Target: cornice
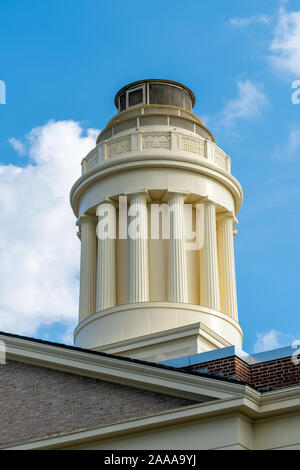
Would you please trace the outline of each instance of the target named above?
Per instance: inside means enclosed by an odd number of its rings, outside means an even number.
[[[193,112],[186,109],[171,105],[148,104],[144,104],[139,106],[131,107],[114,115],[108,122],[97,138],[97,144],[99,144],[104,133],[111,129],[115,125],[132,119],[138,117],[145,115],[143,110],[146,109],[149,111],[153,110],[153,113],[149,112],[146,115],[161,115],[166,113],[157,112],[157,110],[164,110],[176,111],[178,114],[170,114],[176,117],[181,117],[186,118],[186,116],[189,116],[190,120],[193,121],[200,126],[203,130],[207,132],[211,138],[211,141],[215,143],[215,139],[212,133],[205,125],[201,119],[195,114]]]
[[[77,180],[71,189],[70,196],[70,202],[76,216],[78,216],[78,205],[81,194],[90,186],[101,179],[114,174],[139,168],[171,168],[185,170],[211,177],[226,186],[232,193],[236,203],[236,213],[238,213],[243,200],[243,193],[242,188],[237,179],[227,172],[214,164],[204,160],[200,160],[193,157],[179,155],[175,153],[170,156],[150,155],[146,155],[140,151],[127,157],[123,156],[107,160],[86,173]]]
[[[194,400],[204,401],[215,399],[222,399],[243,394],[244,385],[185,373],[178,370],[155,366],[150,364],[135,362],[106,355],[102,355],[60,347],[18,338],[7,337],[0,335],[0,339],[4,340],[6,344],[6,358],[13,360],[62,371],[108,381],[115,382],[134,387],[150,390]]]

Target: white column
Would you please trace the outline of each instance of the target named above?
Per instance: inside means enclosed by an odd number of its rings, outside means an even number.
[[[129,216],[136,218],[130,221],[129,225],[130,249],[130,263],[129,302],[134,303],[145,302],[149,301],[149,280],[148,241],[148,221],[147,198],[147,194],[137,194],[130,198]]]
[[[168,245],[168,298],[169,302],[174,302],[187,303],[188,299],[187,286],[187,272],[185,247],[184,228],[184,205],[185,195],[173,193],[169,195],[170,221],[170,237]]]
[[[217,245],[216,222],[216,204],[206,199],[202,202],[204,211],[203,226],[204,233],[203,242],[203,246],[200,251],[200,305],[220,311],[220,298],[219,285],[218,266]]]
[[[116,261],[115,257],[116,233],[116,211],[114,205],[111,203],[103,203],[98,206],[97,211],[98,221],[97,230],[98,244],[97,267],[97,280],[96,303],[96,311],[98,312],[116,305]]]
[[[81,321],[95,313],[96,309],[96,248],[97,244],[96,233],[96,217],[83,214],[77,223],[80,229],[81,249],[80,276],[79,314],[79,321]]]
[[[231,213],[226,213],[219,216],[217,222],[218,255],[219,274],[220,286],[221,311],[231,316],[234,320],[238,321],[237,299],[235,270],[234,251],[234,242],[233,242],[235,218]]]

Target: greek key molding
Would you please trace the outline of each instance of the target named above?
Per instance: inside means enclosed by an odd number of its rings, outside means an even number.
[[[91,154],[87,160],[87,171],[91,170],[93,167],[97,165],[98,161],[98,154],[99,153],[95,152]]]
[[[214,159],[216,164],[225,170],[227,170],[227,161],[226,154],[220,149],[216,146],[215,148]]]
[[[205,152],[204,141],[198,139],[182,136],[182,151],[194,154],[200,156],[205,156]]]
[[[148,133],[142,135],[142,149],[144,150],[157,149],[171,149],[171,133]]]
[[[110,157],[121,154],[122,153],[131,151],[131,139],[129,135],[128,137],[120,138],[108,143],[107,146],[108,157]]]

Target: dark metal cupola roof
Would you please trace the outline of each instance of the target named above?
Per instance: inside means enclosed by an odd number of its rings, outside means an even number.
[[[119,112],[124,111],[131,107],[145,105],[155,105],[176,106],[191,111],[195,103],[195,97],[192,91],[184,85],[179,82],[161,79],[145,79],[128,84],[119,90],[115,97],[115,104]]]

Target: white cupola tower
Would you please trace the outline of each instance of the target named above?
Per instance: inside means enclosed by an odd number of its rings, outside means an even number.
[[[77,219],[81,243],[80,290],[79,321],[74,333],[75,346],[157,362],[233,345],[241,347],[243,334],[238,320],[234,256],[234,241],[236,217],[242,202],[242,190],[238,181],[231,175],[230,158],[216,145],[212,134],[192,111],[195,101],[194,93],[182,84],[167,80],[148,80],[131,83],[120,90],[114,99],[118,112],[99,135],[96,147],[82,160],[82,175],[75,183],[71,191],[71,204]]]

